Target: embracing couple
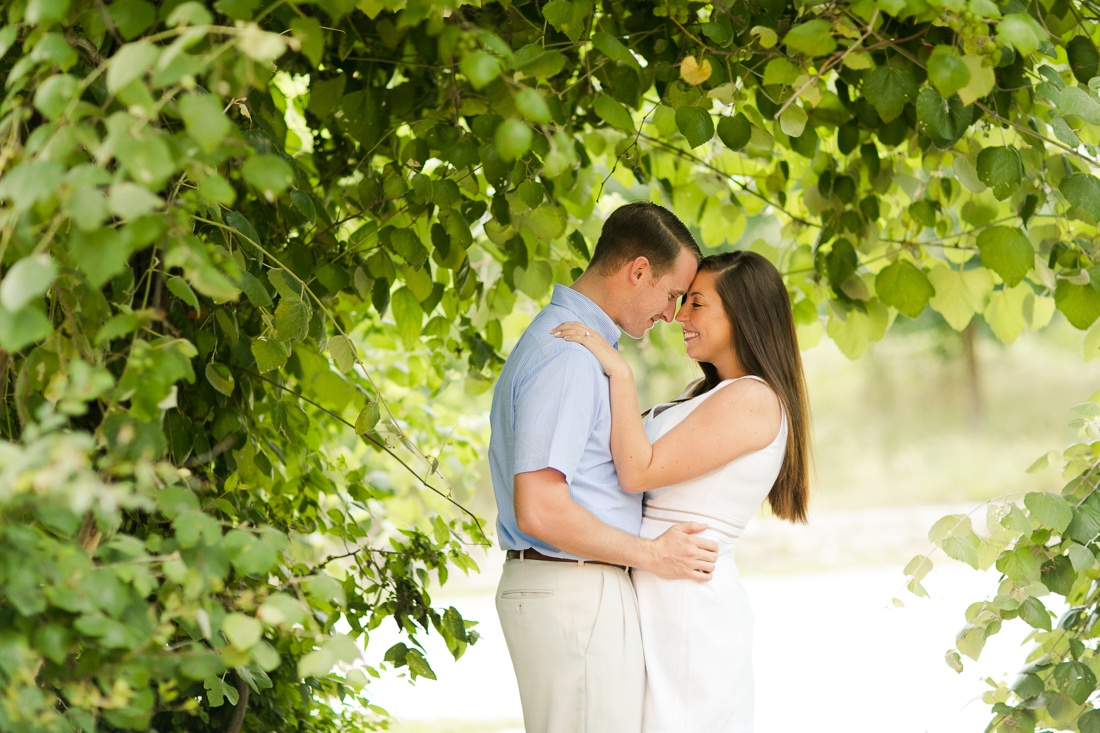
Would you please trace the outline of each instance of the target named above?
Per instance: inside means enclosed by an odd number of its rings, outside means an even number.
[[[686,226],[666,208],[639,201],[617,209],[605,223],[588,268],[571,287],[556,286],[550,304],[537,315],[507,359],[493,397],[489,459],[498,509],[498,537],[507,555],[495,602],[518,681],[527,733],[741,733],[752,730],[751,610],[734,562],[733,547],[766,496],[775,516],[805,522],[809,452],[808,406],[789,298],[778,271],[761,255],[740,251],[704,257]],[[698,362],[704,374],[677,398],[640,416],[633,373],[616,348],[621,331],[637,339],[658,321],[681,323],[688,356]]]

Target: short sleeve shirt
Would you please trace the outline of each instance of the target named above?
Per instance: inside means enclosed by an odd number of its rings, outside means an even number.
[[[489,459],[498,512],[497,531],[503,549],[534,549],[552,557],[574,557],[519,531],[515,517],[513,495],[515,474],[552,468],[564,474],[572,499],[606,524],[635,535],[640,531],[642,495],[621,491],[610,450],[610,411],[609,382],[598,361],[585,347],[551,336],[551,330],[565,321],[581,321],[616,345],[621,333],[609,316],[588,298],[567,287],[555,286],[551,303],[536,316],[507,359],[494,392],[490,421],[491,427]]]

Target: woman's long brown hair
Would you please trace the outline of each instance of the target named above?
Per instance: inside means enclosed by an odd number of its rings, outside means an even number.
[[[806,522],[809,476],[811,459],[809,407],[802,365],[789,295],[777,269],[763,256],[748,250],[706,256],[700,263],[699,272],[714,272],[716,289],[731,324],[733,343],[738,362],[746,373],[763,379],[776,393],[787,416],[788,428],[786,451],[779,475],[768,496],[772,512],[778,517],[794,522]],[[721,382],[717,370],[711,363],[699,362],[705,377],[689,394],[693,397],[708,392]]]

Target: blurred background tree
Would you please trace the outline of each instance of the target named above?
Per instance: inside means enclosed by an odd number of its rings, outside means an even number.
[[[440,392],[454,381],[483,396],[504,357],[505,319],[580,273],[610,202],[638,197],[662,202],[691,224],[708,250],[749,245],[774,260],[787,279],[804,349],[827,335],[847,358],[858,359],[893,326],[963,334],[964,353],[972,353],[976,328],[1008,344],[1061,318],[1083,333],[1083,358],[1100,355],[1097,148],[1096,7],[1084,1],[864,0],[848,3],[639,1],[223,0],[200,2],[18,0],[4,4],[0,43],[0,667],[0,728],[15,730],[362,730],[382,723],[361,689],[383,663],[432,677],[417,637],[438,632],[456,658],[477,635],[454,608],[433,608],[428,584],[475,567],[467,550],[488,540],[481,521],[466,506],[466,472],[483,448],[484,423]],[[1038,558],[1007,573],[1008,600],[982,616],[986,635],[1013,614],[1051,625],[1040,596],[1063,591],[1083,609],[1063,634],[1088,639],[1095,607],[1096,537],[1087,533],[1097,455],[1092,436],[1071,453],[1070,499],[1037,499],[1006,515],[1004,553]],[[999,701],[998,719],[1086,727],[1093,648],[1079,640],[1036,668],[1028,685]],[[372,628],[396,622],[407,638],[380,655],[367,646]],[[969,560],[976,539],[960,530],[949,554]],[[1039,582],[1052,567],[1077,579],[1055,587]],[[982,394],[974,359],[972,395]]]

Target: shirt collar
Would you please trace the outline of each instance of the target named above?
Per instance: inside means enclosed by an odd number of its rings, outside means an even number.
[[[580,322],[595,329],[616,348],[621,332],[609,315],[593,301],[586,296],[569,287],[558,285],[554,285],[551,304],[566,309],[577,315]]]

